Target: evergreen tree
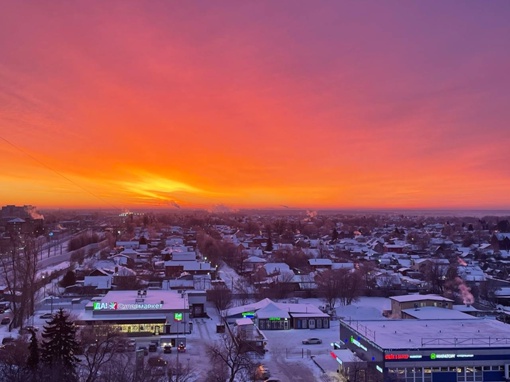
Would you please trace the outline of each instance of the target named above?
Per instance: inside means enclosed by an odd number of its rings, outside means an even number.
[[[39,345],[35,331],[32,328],[30,331],[30,339],[29,343],[28,348],[29,353],[26,362],[27,371],[29,380],[33,382],[40,381],[40,371],[39,364],[40,358],[39,349]]]
[[[333,228],[332,235],[332,242],[336,242],[338,240],[339,236],[339,234],[337,230],[335,229],[337,228]]]
[[[273,245],[272,240],[270,234],[269,235],[268,239],[265,249],[266,252],[270,252],[273,251]]]
[[[61,287],[65,288],[69,286],[77,284],[76,283],[76,276],[74,271],[70,270],[64,275],[64,276],[61,281],[60,284]]]
[[[80,361],[75,355],[78,349],[79,345],[76,339],[76,329],[73,322],[69,321],[69,315],[64,313],[63,309],[59,309],[52,319],[44,326],[43,339],[41,351],[41,360],[46,367],[47,378],[63,382],[68,382],[77,381],[76,366]]]
[[[28,366],[30,370],[36,370],[38,367],[40,358],[39,351],[39,345],[35,331],[31,328],[30,333],[31,334],[30,341],[28,347],[29,351],[29,355],[27,361],[27,366]]]
[[[271,252],[273,251],[272,234],[270,225],[266,225],[266,230],[268,238],[265,249],[266,252]]]

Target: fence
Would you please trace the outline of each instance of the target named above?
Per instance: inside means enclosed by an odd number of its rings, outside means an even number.
[[[289,359],[304,358],[311,358],[315,356],[324,355],[329,355],[331,351],[323,349],[321,350],[317,350],[302,348],[286,348],[284,349],[285,353],[285,358]]]

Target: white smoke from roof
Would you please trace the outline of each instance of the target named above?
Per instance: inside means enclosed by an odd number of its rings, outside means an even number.
[[[44,219],[44,216],[40,214],[36,211],[35,207],[31,206],[27,206],[25,209],[25,211],[29,214],[31,218],[35,220],[40,219]]]
[[[472,305],[475,301],[474,296],[471,294],[470,289],[459,276],[455,280],[457,283],[459,292],[462,298],[463,304],[468,305]]]

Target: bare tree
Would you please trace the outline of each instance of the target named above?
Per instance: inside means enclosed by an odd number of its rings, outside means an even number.
[[[350,382],[367,382],[367,363],[361,360],[354,356],[351,361],[346,363],[342,370],[342,375]]]
[[[480,297],[486,301],[492,306],[495,307],[497,304],[497,299],[496,292],[501,289],[494,280],[493,278],[487,278],[486,281],[482,282],[480,285]]]
[[[0,381],[24,382],[38,380],[33,378],[27,365],[28,353],[28,344],[23,339],[19,338],[5,346],[0,347]]]
[[[37,273],[38,255],[42,245],[41,241],[29,235],[16,235],[12,234],[9,248],[3,251],[0,255],[0,271],[2,275],[4,283],[11,300],[12,320],[9,326],[9,331],[14,327],[22,327],[25,319],[32,315],[34,311],[34,304],[36,291],[40,284],[36,278]]]
[[[229,308],[232,304],[232,293],[230,289],[223,283],[215,283],[213,288],[207,291],[208,300],[213,302],[215,306],[219,312],[223,311]]]
[[[286,271],[281,273],[275,277],[275,280],[273,285],[276,297],[280,299],[287,298],[293,290],[293,284],[291,283],[295,276],[294,272],[290,271]]]
[[[317,288],[317,292],[320,298],[333,310],[340,297],[341,280],[338,274],[333,270],[325,270],[317,275],[316,280]]]
[[[344,305],[349,305],[360,297],[364,289],[364,275],[360,270],[340,268],[342,269],[331,270],[327,270],[319,274],[316,279],[318,293],[324,302],[329,305],[330,309],[334,309],[337,301],[340,301]]]
[[[353,269],[349,270],[345,269],[340,269],[336,271],[338,272],[341,280],[342,280],[340,293],[340,300],[343,305],[349,305],[354,302],[357,301],[362,294],[364,289],[364,278],[363,274],[359,270]]]
[[[193,382],[198,379],[197,374],[195,370],[192,365],[191,366],[188,360],[186,364],[174,362],[170,362],[168,369],[168,382]]]
[[[84,382],[92,382],[96,381],[103,366],[111,362],[116,356],[118,351],[127,348],[127,338],[115,328],[110,325],[99,325],[85,327],[80,334],[82,347],[84,351],[84,356],[85,360],[82,364],[85,371]]]
[[[353,356],[351,360],[344,363],[340,370],[342,375],[347,381],[352,382],[378,382],[383,380],[383,376],[375,370],[375,366],[364,361],[354,356]]]
[[[376,283],[377,288],[382,292],[383,297],[389,297],[391,293],[391,290],[394,289],[394,281],[395,273],[381,272],[380,274],[375,277]]]
[[[250,353],[244,352],[239,342],[229,334],[225,333],[217,342],[206,345],[206,350],[212,365],[215,365],[214,372],[221,371],[224,367],[227,372],[226,374],[228,382],[233,382],[237,380],[248,380],[253,374],[253,372],[256,367],[256,363]]]
[[[441,262],[434,259],[430,259],[425,268],[424,274],[425,280],[429,285],[432,293],[443,294],[447,289],[450,290],[451,288],[451,282],[455,280],[458,275],[457,269],[457,265],[454,261],[450,264],[445,264]]]
[[[143,365],[139,367],[141,368],[137,374],[137,367],[135,359],[135,353],[123,353],[114,357],[108,362],[102,365],[99,372],[96,377],[95,382],[144,382],[149,381],[149,372],[143,369]],[[87,377],[87,370],[82,369],[83,372],[80,378],[81,381],[85,381]]]
[[[234,286],[234,291],[236,294],[237,298],[241,305],[246,305],[249,301],[249,296],[251,295],[252,291],[250,283],[245,279],[240,277],[235,281]]]

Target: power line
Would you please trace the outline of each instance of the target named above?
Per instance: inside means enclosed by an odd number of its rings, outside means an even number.
[[[1,136],[0,135],[0,139],[8,144],[42,166],[56,174],[70,183],[104,203],[109,205],[115,209],[120,209],[119,207],[114,205],[82,186],[74,181],[53,168],[40,160],[20,147]]]

